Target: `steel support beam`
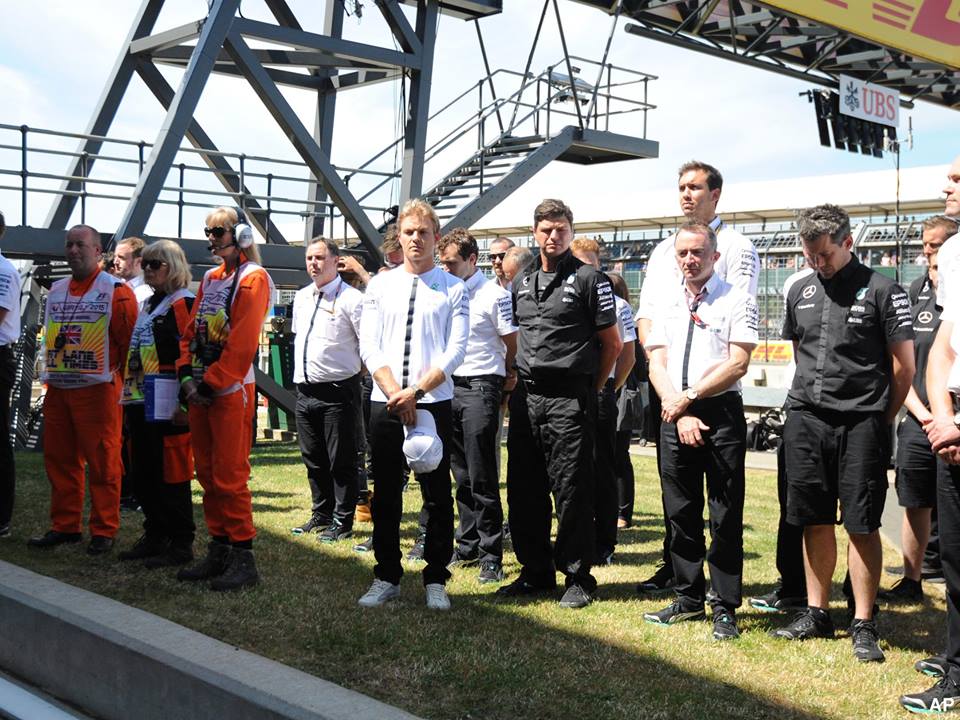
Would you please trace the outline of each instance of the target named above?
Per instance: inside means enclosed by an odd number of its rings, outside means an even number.
[[[117,237],[142,234],[194,114],[200,97],[216,61],[217,55],[233,22],[240,0],[214,0],[189,64],[162,126],[149,158],[145,164],[131,199],[117,228]]]
[[[438,0],[419,0],[417,14],[417,35],[421,44],[420,61],[419,68],[412,70],[404,135],[403,161],[401,175],[400,204],[410,199],[421,195],[423,188],[423,168],[426,145],[426,136],[429,114],[429,106],[438,15]]]
[[[339,58],[330,54],[312,51],[287,50],[275,48],[258,48],[253,51],[258,60],[266,66],[275,65],[301,67],[312,69],[328,67],[368,69],[383,69],[381,65],[362,61]],[[188,46],[169,48],[152,53],[151,57],[156,62],[168,65],[182,67],[187,65],[192,55],[193,48]],[[215,72],[221,72],[225,68],[234,68],[234,65],[225,51],[221,51],[217,58]]]
[[[224,157],[218,154],[218,148],[197,121],[192,119],[186,131],[186,137],[197,150],[208,150],[216,154],[201,153],[202,160],[212,170],[225,189],[237,198],[249,195],[249,188],[240,185],[240,175]],[[169,111],[176,93],[157,68],[147,60],[141,60],[137,65],[137,73],[165,109]],[[245,200],[246,212],[252,223],[262,235],[270,241],[280,244],[288,243],[280,231],[266,215],[266,210],[254,199]],[[237,205],[243,204],[238,200]]]
[[[403,13],[397,0],[375,0],[376,4],[382,13],[397,41],[405,52],[415,54],[421,53],[421,44],[419,38]]]
[[[85,131],[85,135],[106,136],[134,72],[135,60],[129,53],[129,47],[132,42],[150,34],[165,0],[143,0],[111,73],[105,89],[98,102],[90,122]],[[46,227],[62,229],[66,227],[77,201],[77,196],[82,184],[76,180],[62,182],[59,196],[53,205],[44,223]],[[80,177],[85,168],[88,174],[94,162],[89,156],[96,155],[102,147],[102,140],[84,139],[79,145],[76,158],[66,172],[67,176]]]
[[[182,45],[186,41],[192,40],[200,35],[204,21],[202,19],[165,31],[135,40],[129,44],[129,54],[148,54],[152,52]]]
[[[311,134],[304,126],[281,92],[251,51],[237,30],[232,30],[226,39],[225,48],[244,73],[256,93],[314,174],[323,184],[326,191],[336,204],[355,231],[371,257],[379,259],[379,234],[347,186],[337,173],[328,156],[319,146]]]

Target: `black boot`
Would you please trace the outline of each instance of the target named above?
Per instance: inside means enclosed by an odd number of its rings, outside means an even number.
[[[192,550],[192,542],[180,541],[173,540],[163,554],[145,559],[143,563],[144,567],[150,569],[154,569],[162,567],[172,567],[185,565],[193,560],[194,556]]]
[[[118,557],[121,561],[138,560],[142,560],[162,555],[168,549],[169,541],[163,538],[152,537],[145,534],[139,538],[135,544],[130,548],[119,553]]]
[[[177,579],[181,581],[195,581],[204,580],[220,576],[226,570],[231,548],[229,544],[212,541],[208,543],[208,554],[197,563],[189,567],[181,569],[177,574]]]
[[[254,586],[260,581],[252,550],[232,546],[230,553],[227,566],[221,575],[212,581],[210,586],[213,591],[224,591],[235,590]]]

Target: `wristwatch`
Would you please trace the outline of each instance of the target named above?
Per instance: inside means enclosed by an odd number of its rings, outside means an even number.
[[[698,398],[699,394],[695,387],[690,387],[685,390],[685,395],[688,400],[694,401]]]
[[[959,429],[960,429],[960,411],[953,416],[953,422],[955,426]]]
[[[414,394],[415,400],[419,402],[425,396],[425,392],[416,384],[414,384],[408,387],[415,390]]]

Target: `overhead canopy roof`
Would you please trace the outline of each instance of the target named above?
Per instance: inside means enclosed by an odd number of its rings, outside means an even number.
[[[769,2],[743,2],[736,0],[622,0],[622,15],[631,20],[626,29],[630,33],[750,65],[837,89],[838,75],[843,74],[898,90],[905,103],[922,100],[953,108],[960,107],[960,14],[953,0],[773,0]],[[618,0],[574,0],[613,13]]]

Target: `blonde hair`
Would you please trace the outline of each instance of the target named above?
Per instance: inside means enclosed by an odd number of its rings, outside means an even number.
[[[571,250],[574,252],[585,252],[594,253],[599,259],[600,253],[600,245],[596,240],[586,237],[581,236],[575,238],[571,243]]]
[[[405,203],[399,213],[396,223],[398,227],[404,218],[408,216],[413,215],[430,220],[434,227],[435,234],[439,241],[441,231],[439,218],[433,206],[421,198],[414,198]]]
[[[213,209],[207,216],[205,222],[208,227],[222,226],[233,234],[234,229],[239,221],[239,217],[235,208],[222,206]],[[255,241],[247,248],[238,248],[241,254],[258,265],[262,265],[261,255]]]
[[[165,294],[169,294],[177,290],[188,286],[192,278],[190,266],[182,249],[178,244],[170,240],[159,240],[145,246],[141,255],[143,261],[154,260],[159,260],[167,264],[169,272],[166,281],[161,289]]]

